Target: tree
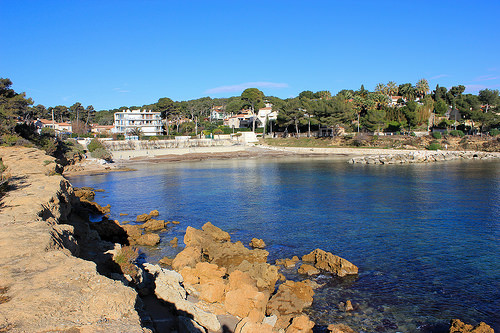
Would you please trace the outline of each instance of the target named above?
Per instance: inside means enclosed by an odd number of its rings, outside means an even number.
[[[388,92],[388,88],[385,84],[381,83],[378,83],[375,88],[375,92],[377,92],[383,94],[387,94]]]
[[[307,99],[312,100],[310,99],[315,99],[315,96],[313,92],[309,90],[305,90],[307,91],[303,91],[298,95],[299,99]]]
[[[380,132],[381,126],[385,124],[385,117],[386,115],[385,110],[372,109],[370,110],[369,110],[364,120],[364,123],[368,130],[375,132],[375,131]]]
[[[241,99],[247,103],[251,108],[251,111],[253,115],[253,123],[252,128],[255,133],[255,121],[256,117],[255,113],[255,109],[259,109],[264,106],[264,96],[263,92],[256,88],[248,88],[243,91],[241,95]]]
[[[399,94],[403,97],[408,101],[412,101],[415,99],[416,93],[417,93],[415,88],[409,83],[407,83],[399,85]]]
[[[287,127],[290,125],[295,125],[295,131],[298,135],[300,129],[298,128],[300,121],[304,116],[305,114],[303,106],[303,102],[298,98],[294,98],[286,101],[279,113],[277,120],[279,124]]]
[[[139,127],[135,127],[128,130],[128,135],[131,136],[136,136],[140,139],[143,135],[142,129]]]
[[[85,110],[81,103],[77,102],[76,101],[69,109],[70,113],[73,120],[72,126],[74,134],[75,133],[82,134],[85,130],[83,126],[83,120],[85,116]]]
[[[417,95],[422,98],[428,93],[429,89],[429,85],[427,80],[423,78],[417,82],[415,89],[416,88]]]
[[[437,101],[441,99],[441,100],[445,100],[446,99],[447,89],[444,87],[440,87],[438,84],[434,92],[434,100]]]
[[[328,100],[332,98],[331,92],[326,90],[322,91],[317,91],[314,95],[315,98],[318,99],[323,99]]]
[[[485,105],[486,105],[485,113],[488,113],[490,105],[491,106],[497,106],[499,102],[499,90],[496,90],[484,89],[479,91],[479,100]]]
[[[1,131],[5,133],[9,132],[13,133],[16,120],[28,121],[32,120],[33,112],[29,106],[33,104],[32,98],[26,98],[26,93],[17,93],[11,88],[12,82],[9,78],[0,78],[0,113]]]
[[[165,120],[166,126],[166,134],[169,135],[169,120],[170,118],[174,118],[179,115],[179,110],[177,107],[171,99],[166,97],[164,97],[159,99],[157,103],[155,103],[153,108],[156,112],[160,112],[161,116],[161,118]]]
[[[436,114],[441,115],[445,115],[448,109],[448,105],[446,103],[443,99],[438,99],[435,104],[435,108],[434,109]]]
[[[398,92],[398,88],[397,84],[393,81],[389,81],[387,84],[387,91],[390,96],[395,96]]]
[[[96,112],[93,106],[91,105],[90,105],[85,108],[86,115],[87,114],[85,123],[85,127],[88,129],[89,124],[93,122],[94,121]]]

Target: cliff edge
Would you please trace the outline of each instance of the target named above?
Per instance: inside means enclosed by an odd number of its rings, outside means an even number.
[[[69,182],[56,172],[57,166],[53,158],[36,149],[20,147],[2,148],[0,150],[0,155],[10,174],[9,189],[0,202],[0,332],[70,332],[144,332],[137,310],[137,295],[135,291],[119,282],[98,274],[95,263],[77,257],[85,239],[77,239],[70,215],[75,198],[72,187]]]

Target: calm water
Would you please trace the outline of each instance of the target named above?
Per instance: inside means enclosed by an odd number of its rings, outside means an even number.
[[[175,236],[181,239],[187,224],[199,229],[207,220],[231,233],[233,241],[240,240],[247,244],[252,237],[263,238],[267,244],[271,263],[277,258],[301,256],[316,248],[320,248],[348,259],[359,267],[360,273],[356,278],[339,279],[328,276],[318,276],[317,281],[325,284],[316,294],[310,314],[319,326],[342,321],[363,332],[436,332],[446,326],[451,318],[458,318],[473,323],[484,321],[500,331],[500,162],[456,162],[402,166],[353,166],[341,160],[319,158],[297,159],[282,158],[261,160],[233,160],[139,165],[137,171],[102,175],[73,177],[69,180],[76,186],[90,186],[106,190],[97,194],[96,201],[102,204],[110,203],[112,207],[111,217],[120,221],[135,220],[135,216],[157,208],[162,219],[182,222],[162,235],[165,244],[145,252],[152,263],[165,255],[173,256],[179,251],[170,247],[167,242]],[[338,303],[348,299],[353,302],[356,311],[346,314],[338,309]],[[292,279],[294,273],[290,270],[287,274]],[[130,213],[120,217],[118,213]]]

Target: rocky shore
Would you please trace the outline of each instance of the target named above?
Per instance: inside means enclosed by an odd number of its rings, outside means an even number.
[[[352,164],[401,164],[424,163],[458,160],[481,160],[500,159],[500,153],[491,153],[475,151],[415,151],[413,152],[383,154],[353,157],[348,162]]]
[[[95,192],[88,188],[76,189],[58,173],[62,170],[52,158],[35,149],[21,148],[0,148],[0,155],[11,176],[8,191],[2,199],[0,209],[0,332],[240,332],[312,332],[315,323],[304,312],[313,302],[314,288],[322,287],[309,278],[320,273],[341,277],[358,274],[358,268],[347,260],[319,249],[301,257],[285,258],[269,264],[265,241],[255,238],[247,246],[239,242],[233,242],[229,234],[208,222],[200,229],[187,227],[183,241],[185,246],[175,258],[165,258],[157,265],[139,262],[137,246],[149,246],[157,244],[160,240],[158,233],[164,232],[168,225],[180,222],[161,220],[157,210],[138,216],[135,224],[122,225],[106,216],[111,207],[102,207],[93,201]],[[494,332],[489,326],[483,323],[475,327],[453,320],[449,332]],[[301,277],[299,281],[287,280],[280,270],[285,267],[295,268]],[[332,322],[326,329],[331,332],[355,332],[343,323]],[[104,215],[100,222],[89,222],[89,213]],[[348,311],[355,309],[349,300],[342,300],[343,310]],[[171,246],[177,246],[178,239],[172,239]]]

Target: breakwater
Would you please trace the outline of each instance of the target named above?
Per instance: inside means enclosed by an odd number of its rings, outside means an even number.
[[[410,152],[386,154],[378,154],[356,157],[351,158],[348,162],[352,164],[401,164],[424,163],[458,160],[487,160],[500,158],[500,153],[491,153],[475,151],[413,151],[415,152]]]

